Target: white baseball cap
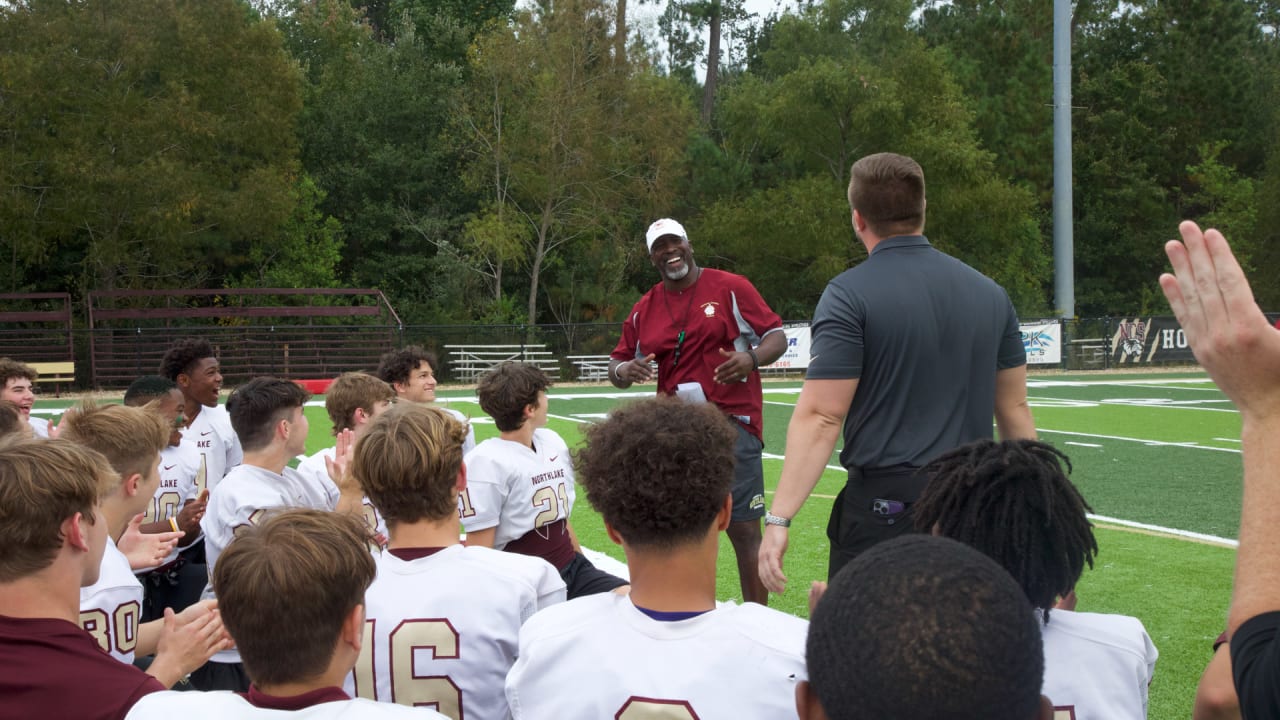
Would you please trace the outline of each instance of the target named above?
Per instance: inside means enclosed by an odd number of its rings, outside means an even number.
[[[647,248],[651,253],[654,242],[663,236],[672,235],[677,236],[687,241],[688,239],[686,231],[680,223],[670,218],[664,218],[656,221],[649,226],[646,235],[646,240]]]

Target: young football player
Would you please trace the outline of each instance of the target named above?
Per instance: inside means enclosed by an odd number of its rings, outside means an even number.
[[[243,463],[233,468],[211,492],[206,514],[201,523],[205,538],[207,564],[212,577],[220,556],[241,529],[261,522],[269,511],[290,508],[333,510],[335,506],[323,489],[288,466],[288,462],[302,452],[310,428],[302,407],[311,395],[292,380],[265,377],[251,380],[231,394],[226,403],[231,422],[244,450]],[[248,691],[248,681],[236,650],[218,653],[208,665],[192,675],[192,683],[199,689]],[[356,486],[352,492],[341,492],[336,506],[344,511],[359,513],[362,497]],[[212,583],[205,591],[205,597],[215,597]]]
[[[354,443],[361,438],[373,420],[392,406],[397,396],[389,385],[376,377],[362,372],[350,372],[339,376],[330,386],[325,395],[325,409],[333,425],[333,434],[336,438],[345,430],[350,430],[350,440]],[[336,459],[336,447],[321,450],[301,461],[296,470],[324,488],[332,504],[336,506],[339,495],[338,487],[330,477],[327,464]],[[386,538],[387,527],[371,502],[366,498],[361,506],[366,522],[376,538]]]
[[[1054,715],[1048,699],[1041,695],[1043,660],[1041,638],[1031,606],[1015,582],[993,560],[958,542],[926,535],[910,535],[879,543],[850,562],[834,578],[813,612],[806,650],[809,679],[795,696],[801,720],[953,720],[961,717],[986,720],[1050,720]]]
[[[49,421],[43,418],[32,416],[31,411],[35,398],[35,385],[38,375],[34,369],[24,363],[8,358],[0,358],[0,400],[7,400],[16,406],[24,422],[28,423],[35,435],[45,438],[49,437]]]
[[[221,624],[211,604],[197,604],[178,614],[171,623],[163,619],[142,623],[143,588],[117,544],[130,522],[151,503],[159,482],[159,451],[168,444],[170,429],[157,414],[140,408],[117,405],[99,405],[88,401],[66,415],[61,427],[60,438],[93,449],[106,457],[120,480],[102,496],[99,506],[109,532],[97,582],[80,590],[80,625],[97,640],[103,650],[125,663],[133,663],[136,656],[156,655],[147,672],[171,687],[225,646]],[[177,629],[190,625],[186,632],[179,634]],[[173,610],[163,614],[173,618]]]
[[[507,680],[506,693],[514,718],[582,720],[604,718],[794,718],[796,683],[807,678],[803,656],[807,622],[754,603],[716,603],[716,569],[720,535],[731,521],[735,428],[723,413],[710,404],[689,404],[664,396],[626,405],[586,431],[586,443],[576,458],[588,501],[602,515],[609,537],[623,546],[632,580],[630,596],[606,593],[571,600],[538,613],[522,629],[517,660]],[[572,691],[566,691],[563,678],[575,678]]]
[[[177,383],[185,398],[184,413],[187,425],[183,432],[182,442],[193,447],[201,456],[202,461],[196,480],[197,492],[212,490],[230,469],[242,462],[243,454],[239,439],[231,426],[226,408],[217,405],[223,379],[214,350],[208,341],[201,338],[189,338],[177,342],[164,354],[159,374]]]
[[[575,500],[574,471],[567,445],[557,433],[547,427],[549,377],[536,366],[517,362],[502,363],[482,377],[476,390],[482,409],[494,419],[501,436],[487,439],[466,455],[468,487],[462,491],[459,509],[469,544],[544,558],[556,568],[567,585],[569,598],[624,588],[628,582],[596,568],[581,552],[568,520]]]
[[[274,515],[259,525],[245,527],[220,557],[213,571],[213,584],[219,596],[222,615],[237,644],[246,669],[253,682],[246,693],[156,693],[139,702],[127,716],[129,720],[209,720],[299,717],[314,720],[361,718],[395,718],[440,720],[444,717],[426,708],[408,708],[349,697],[340,686],[356,661],[364,641],[364,595],[375,575],[375,564],[365,545],[368,531],[357,516],[310,510],[291,510]]]
[[[126,390],[123,401],[126,406],[148,408],[158,413],[171,428],[167,446],[161,450],[160,482],[152,501],[146,508],[141,531],[148,533],[179,531],[184,534],[178,544],[157,568],[139,574],[144,586],[145,596],[142,617],[144,621],[161,618],[165,607],[180,611],[197,602],[207,580],[207,570],[202,557],[195,557],[192,547],[201,537],[200,522],[206,510],[208,491],[197,491],[196,480],[202,456],[192,444],[182,444],[184,396],[176,383],[164,377],[152,375],[137,378]]]
[[[554,568],[542,559],[459,543],[458,497],[468,481],[461,448],[466,432],[464,426],[438,408],[403,402],[379,417],[357,444],[350,472],[389,523],[390,545],[378,559],[378,576],[366,594],[366,642],[347,688],[362,697],[413,706],[429,705],[453,719],[509,717],[502,686],[515,657],[520,626],[534,611],[565,599],[565,585]]]
[[[104,653],[96,641],[79,627],[79,588],[96,583],[107,541],[108,522],[99,509],[99,501],[120,479],[99,453],[66,440],[40,441],[10,437],[0,440],[0,543],[5,549],[0,555],[0,699],[0,720],[24,720],[37,717],[116,720],[143,695],[163,690],[163,686],[153,677]]]
[[[436,399],[435,389],[437,385],[435,370],[439,365],[435,354],[419,346],[413,345],[384,353],[375,374],[393,388],[400,400],[425,404],[434,403]],[[450,408],[441,408],[467,427],[467,435],[463,445],[464,455],[476,447],[474,432],[464,414]]]
[[[1141,621],[1133,617],[1052,609],[1059,599],[1070,596],[1087,562],[1091,567],[1098,548],[1086,513],[1091,509],[1063,471],[1061,463],[1071,466],[1065,455],[1045,443],[1028,440],[980,440],[942,455],[922,470],[929,482],[915,507],[917,529],[966,543],[995,560],[1013,576],[1040,615],[1045,655],[1044,691],[1060,712],[1078,720],[1145,720],[1147,712],[1148,691],[1158,654]]]

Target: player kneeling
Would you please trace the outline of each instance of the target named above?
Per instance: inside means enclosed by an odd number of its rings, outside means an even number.
[[[366,641],[348,687],[361,697],[413,706],[428,705],[455,719],[508,717],[502,685],[515,659],[520,626],[538,609],[565,600],[565,585],[553,567],[543,559],[459,544],[458,497],[468,483],[462,448],[468,429],[441,409],[407,403],[395,406],[375,420],[357,445],[350,472],[387,523],[391,542],[378,560],[378,575],[367,595]]]
[[[535,615],[521,631],[519,655],[505,688],[514,718],[570,720],[608,718],[794,718],[796,682],[806,679],[804,650],[807,622],[754,603],[716,605],[716,566],[719,537],[731,520],[735,432],[730,420],[712,405],[690,405],[673,398],[663,397],[630,404],[586,431],[586,445],[576,458],[588,501],[602,514],[609,536],[624,548],[632,580],[630,596],[605,593],[572,600]],[[574,678],[573,688],[566,689],[564,678]]]
[[[226,691],[156,693],[139,702],[127,716],[128,720],[194,720],[232,718],[274,718],[289,710],[304,718],[442,718],[438,713],[349,698],[340,686],[359,656],[364,636],[364,594],[375,576],[375,563],[367,549],[368,533],[360,518],[347,514],[310,510],[291,510],[274,516],[257,526],[244,525],[218,560],[212,578],[224,624],[236,640],[245,670],[253,683],[246,695]]]

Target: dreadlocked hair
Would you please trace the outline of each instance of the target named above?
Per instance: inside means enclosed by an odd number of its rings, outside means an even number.
[[[1057,598],[1071,592],[1087,564],[1092,568],[1098,548],[1087,514],[1093,510],[1066,475],[1072,470],[1068,456],[1050,445],[1035,440],[980,440],[941,455],[922,470],[929,482],[914,508],[916,529],[967,543],[1000,563],[1018,582],[1031,603],[1042,611],[1045,623]]]

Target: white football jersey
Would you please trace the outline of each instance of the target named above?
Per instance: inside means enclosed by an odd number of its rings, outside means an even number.
[[[231,469],[242,462],[243,454],[239,440],[233,429],[225,406],[204,406],[196,417],[182,433],[182,444],[193,448],[201,454],[202,462],[196,478],[197,494],[206,488],[212,490]]]
[[[460,513],[464,529],[468,532],[496,527],[494,547],[498,549],[534,530],[556,521],[569,519],[575,497],[574,475],[568,447],[558,434],[546,427],[534,430],[532,449],[520,443],[499,438],[490,438],[480,443],[465,459],[467,470],[467,489],[460,497]]]
[[[361,655],[345,686],[346,692],[365,698],[411,706],[428,706],[455,720],[466,718],[505,718],[509,715],[503,688],[506,676],[515,660],[520,627],[535,611],[565,600],[566,588],[556,569],[542,559],[483,548],[455,545],[406,562],[387,550],[378,559],[378,575],[366,594],[366,625]]]
[[[49,438],[49,430],[50,420],[32,415],[28,415],[28,423],[36,437]]]
[[[444,720],[444,716],[423,708],[410,708],[358,699],[328,701],[295,710],[270,709],[255,706],[239,694],[227,691],[201,692],[164,691],[146,695],[136,703],[126,716],[126,720],[224,720],[231,718],[250,720],[357,720],[385,718],[407,720]]]
[[[462,448],[464,456],[472,451],[476,446],[474,428],[467,417],[462,413],[456,410],[436,404],[435,406],[452,416],[457,420],[465,425],[467,429],[466,436],[464,440]]]
[[[328,498],[331,505],[335,508],[340,498],[340,492],[337,486],[328,475],[325,458],[333,459],[336,454],[336,449],[331,446],[301,460],[297,468],[298,472],[304,477],[321,488]],[[366,522],[372,531],[378,534],[387,535],[386,523],[366,496],[363,500],[363,511]]]
[[[253,465],[238,465],[231,470],[211,492],[206,512],[201,524],[205,537],[207,568],[211,579],[218,557],[234,539],[236,528],[261,523],[269,512],[293,508],[333,510],[323,490],[291,468],[285,468],[282,475]],[[216,653],[211,660],[216,662],[235,663],[240,662],[239,654],[234,649]],[[204,593],[205,598],[214,598],[211,580]]]
[[[804,656],[808,621],[752,603],[723,605],[693,618],[670,622],[656,621],[635,608],[629,597],[603,593],[575,599],[534,615],[521,631],[519,656],[507,680],[506,692],[513,718],[535,720],[750,718],[763,720],[796,718],[795,691],[797,683],[808,679]],[[573,678],[571,689],[565,686],[566,678]]]
[[[160,451],[160,484],[145,511],[143,525],[176,518],[186,502],[195,500],[199,493],[195,488],[202,457],[193,446],[185,444],[168,446]],[[177,558],[180,548],[176,546],[159,566],[168,564]],[[178,544],[184,548],[190,545],[202,536],[198,534],[194,537],[183,537]],[[142,574],[148,570],[140,570],[135,574]]]
[[[131,664],[134,660],[140,622],[143,587],[133,573],[128,560],[117,547],[113,539],[108,536],[101,563],[99,578],[93,585],[80,588],[80,610],[79,623],[98,643],[101,648],[120,661]]]
[[[1041,623],[1045,657],[1045,674],[1042,692],[1055,706],[1055,720],[1143,720],[1147,717],[1148,689],[1159,653],[1139,619],[1121,615],[1074,612],[1056,609],[1051,611],[1048,624]]]

